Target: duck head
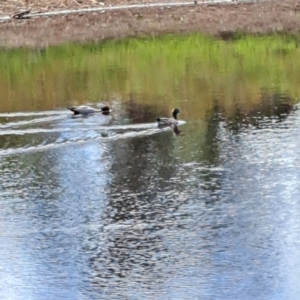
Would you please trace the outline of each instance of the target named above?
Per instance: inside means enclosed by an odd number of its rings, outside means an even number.
[[[101,110],[102,114],[107,115],[110,113],[110,108],[107,106],[105,106],[101,108]]]
[[[177,114],[181,112],[180,111],[178,108],[174,108],[176,109],[173,109],[172,114],[175,120],[176,119],[177,121]]]

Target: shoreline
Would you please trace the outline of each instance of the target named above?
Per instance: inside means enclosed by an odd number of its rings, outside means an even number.
[[[97,42],[109,39],[120,39],[128,37],[143,37],[148,36],[152,37],[167,34],[187,34],[196,32],[226,39],[232,39],[237,34],[269,34],[279,32],[294,34],[300,32],[300,1],[291,0],[282,2],[265,2],[229,4],[208,4],[166,7],[150,7],[100,11],[96,12],[67,14],[54,16],[35,17],[27,19],[11,19],[0,23],[0,46],[6,48],[26,47],[31,48],[41,48],[71,42]],[[117,2],[115,6],[124,4],[124,2]],[[31,10],[34,14],[34,5]],[[159,3],[154,1],[150,3]]]

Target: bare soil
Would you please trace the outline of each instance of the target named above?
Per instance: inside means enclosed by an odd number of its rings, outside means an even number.
[[[198,5],[181,7],[130,9],[56,16],[52,17],[37,17],[26,19],[4,21],[0,23],[0,46],[11,47],[41,47],[68,42],[77,42],[98,41],[106,39],[117,39],[132,36],[158,35],[169,33],[184,33],[199,32],[221,37],[225,39],[232,37],[235,32],[250,34],[268,34],[274,32],[296,33],[300,31],[300,1],[289,0],[285,1],[264,2],[249,4]],[[7,14],[12,14],[21,8],[32,7],[32,11],[39,11],[44,4],[43,10],[49,10],[61,8],[97,7],[102,4],[95,0],[69,0],[61,1],[62,5],[58,0],[40,1],[19,1],[8,0],[1,2],[0,9]],[[117,0],[114,4],[134,3],[127,0]]]
[[[40,11],[42,12],[47,11],[62,9],[74,9],[89,8],[94,7],[109,6],[131,4],[151,3],[155,3],[168,2],[165,0],[105,0],[0,0],[0,15],[5,15],[21,10],[32,8],[35,12]],[[184,2],[184,0],[172,0],[172,2]]]

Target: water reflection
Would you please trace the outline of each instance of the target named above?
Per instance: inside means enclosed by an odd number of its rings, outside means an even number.
[[[92,278],[92,283],[100,292],[107,287],[107,278],[111,279],[115,292],[111,297],[115,299],[123,295],[124,289],[128,291],[128,297],[143,297],[151,290],[162,290],[165,282],[164,267],[170,263],[168,248],[164,241],[162,232],[171,227],[174,220],[174,215],[178,205],[173,198],[181,187],[181,183],[170,185],[172,178],[176,178],[178,171],[178,163],[173,154],[174,139],[169,131],[152,137],[141,138],[135,138],[123,141],[122,145],[117,141],[110,144],[109,152],[114,153],[113,161],[110,171],[111,180],[109,189],[106,193],[109,199],[106,211],[103,217],[104,223],[104,234],[106,241],[106,248],[100,247],[91,259],[91,265],[97,275]]]
[[[185,63],[183,82],[178,73],[153,79],[155,88],[147,89],[142,78],[147,79],[158,64],[143,77],[136,77],[137,88],[128,92],[124,83],[137,69],[110,68],[109,79],[114,78],[115,90],[106,81],[107,98],[100,98],[114,109],[110,115],[97,114],[86,118],[73,118],[64,108],[66,99],[51,107],[48,101],[44,108],[36,109],[36,104],[0,114],[0,200],[2,209],[0,213],[0,291],[1,299],[247,299],[298,299],[299,291],[300,262],[298,253],[300,232],[299,181],[299,135],[300,117],[294,97],[277,89],[244,90],[249,88],[236,79],[235,84],[220,92],[225,77],[214,72],[214,82],[204,78],[199,71],[199,65],[188,59]],[[159,128],[155,121],[158,115],[167,115],[171,107],[180,107],[182,121],[178,126]],[[175,77],[171,85],[182,98],[169,99],[174,91],[163,79]],[[208,59],[206,77],[213,72],[215,65]],[[91,84],[89,73],[83,71],[85,82]],[[164,93],[158,93],[160,84],[164,87]],[[166,68],[173,68],[160,57]],[[114,70],[124,70],[117,76]],[[94,85],[98,84],[98,79],[93,77]],[[93,70],[93,63],[85,62]],[[78,84],[77,91],[82,92],[82,87]],[[199,81],[204,91],[200,94]],[[234,78],[244,70],[239,69]]]
[[[282,94],[269,94],[263,93],[261,96],[261,106],[259,110],[242,111],[238,105],[236,106],[234,111],[231,117],[227,119],[227,124],[228,128],[229,128],[237,133],[241,130],[246,127],[252,126],[255,128],[263,128],[265,123],[267,123],[271,120],[274,120],[276,122],[282,122],[286,119],[293,109],[292,100],[289,96]]]
[[[0,191],[3,210],[0,216],[2,227],[11,230],[1,235],[1,271],[9,281],[1,281],[1,293],[4,299],[12,298],[16,299],[41,297],[73,299],[90,298],[115,299],[126,298],[164,299],[168,297],[175,299],[222,299],[226,298],[261,299],[283,299],[286,294],[286,279],[291,280],[300,274],[286,258],[286,253],[294,253],[294,260],[298,265],[295,237],[299,236],[299,221],[297,194],[299,190],[297,183],[299,158],[294,138],[298,133],[298,111],[279,104],[287,98],[281,95],[272,109],[263,116],[264,126],[242,126],[244,118],[234,118],[235,124],[239,124],[239,130],[229,126],[231,120],[224,117],[217,105],[207,113],[206,130],[200,133],[194,121],[178,127],[186,133],[179,137],[171,130],[161,131],[153,135],[133,135],[124,139],[99,139],[45,151],[4,157],[1,163],[2,186]],[[85,126],[94,133],[98,123],[101,129],[115,126],[98,116],[78,119],[65,117],[50,125],[60,128],[68,126]],[[121,127],[122,120],[135,120],[131,104],[117,107],[114,123]],[[149,120],[158,114],[153,107],[135,105],[134,109]],[[195,160],[190,160],[184,144],[196,138],[191,150],[202,154]],[[18,274],[15,282],[20,288],[12,293],[14,285],[11,280],[13,274]],[[261,118],[262,111],[252,111],[251,118]],[[57,130],[56,139],[62,134],[69,140],[73,136]],[[285,141],[285,149],[276,141],[280,138]],[[24,140],[14,136],[20,147]],[[267,113],[281,110],[278,116]],[[15,253],[14,259],[9,258],[9,252]],[[293,295],[299,290],[292,286]],[[197,138],[204,142],[198,145]]]

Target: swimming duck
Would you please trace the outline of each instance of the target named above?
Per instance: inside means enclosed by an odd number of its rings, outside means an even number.
[[[100,109],[96,109],[89,106],[73,106],[71,107],[67,107],[68,109],[72,111],[74,115],[78,115],[80,114],[85,115],[94,113],[98,113],[100,112],[104,114],[109,114],[110,108],[107,106],[105,106]]]
[[[173,118],[157,118],[156,120],[158,123],[158,125],[173,125],[178,123],[177,116],[178,113],[180,113],[180,110],[178,108],[174,108],[176,109],[173,109],[172,114]]]

